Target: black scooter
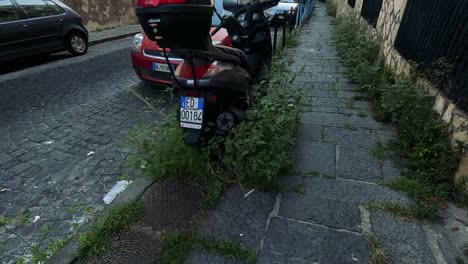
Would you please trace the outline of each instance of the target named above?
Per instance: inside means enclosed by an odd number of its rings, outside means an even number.
[[[224,134],[241,122],[246,119],[246,112],[249,108],[248,96],[254,83],[265,78],[271,65],[272,55],[272,49],[269,22],[263,11],[277,5],[279,0],[274,0],[262,2],[258,0],[245,4],[237,4],[237,0],[223,0],[224,9],[230,11],[233,15],[221,17],[218,13],[221,22],[212,35],[222,28],[227,28],[233,47],[213,46],[209,32],[214,8],[211,0],[136,0],[136,11],[139,21],[147,36],[158,43],[164,50],[166,60],[174,80],[174,89],[180,97],[180,106],[178,110],[180,125],[184,131],[186,144],[194,144],[207,141],[217,134]],[[174,71],[167,56],[166,47],[185,60]]]
[[[184,59],[175,72],[175,87],[180,96],[180,108],[179,115],[180,125],[184,130],[186,144],[193,144],[205,141],[216,135],[223,135],[246,118],[246,112],[249,107],[248,94],[255,82],[265,79],[271,66],[272,56],[272,46],[268,19],[264,14],[265,10],[277,5],[278,0],[265,2],[255,1],[247,4],[239,5],[232,1],[224,1],[224,9],[230,11],[233,15],[221,17],[221,24],[210,35],[216,34],[222,28],[227,28],[233,47],[213,46],[210,37],[206,37],[203,49],[173,49],[172,51]]]

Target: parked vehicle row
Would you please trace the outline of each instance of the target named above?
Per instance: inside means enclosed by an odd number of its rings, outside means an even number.
[[[53,53],[61,51],[68,50],[71,54],[76,56],[86,54],[88,47],[88,33],[82,22],[81,17],[74,11],[66,5],[59,1],[55,0],[0,0],[0,61],[4,61],[35,54],[44,53]]]
[[[163,53],[163,49],[156,42],[149,39],[143,31],[135,35],[132,43],[131,54],[132,61],[135,72],[139,78],[148,84],[154,86],[162,86],[172,85],[172,78]],[[284,21],[295,21],[298,10],[298,0],[281,0],[273,10],[274,17],[272,22]],[[232,46],[227,30],[223,28],[212,37],[212,41],[214,45]],[[175,54],[169,51],[169,59],[173,69],[176,69],[183,60]],[[222,0],[216,0],[214,2],[220,14],[229,14],[231,11],[223,9]],[[221,21],[217,15],[213,13],[211,27],[211,32],[218,26]]]

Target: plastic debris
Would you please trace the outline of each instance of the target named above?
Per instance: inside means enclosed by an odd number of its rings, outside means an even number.
[[[55,141],[51,140],[49,141],[47,141],[42,144],[46,145],[49,145],[53,143]]]
[[[245,199],[247,197],[255,191],[255,189],[252,189],[244,195]]]
[[[127,186],[132,183],[125,180],[121,181],[118,181],[113,187],[105,196],[102,200],[106,203],[104,204],[110,204],[116,197],[119,193],[126,189]]]
[[[38,216],[35,216],[33,222],[34,223],[35,223],[42,217]]]
[[[94,155],[96,153],[94,151],[90,151],[87,155],[87,157]]]

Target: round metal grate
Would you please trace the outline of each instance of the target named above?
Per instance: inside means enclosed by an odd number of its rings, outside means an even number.
[[[136,264],[153,263],[160,252],[160,243],[152,237],[139,231],[131,231],[118,237],[118,241],[115,241],[110,250],[97,256],[91,256],[79,262],[81,264]]]
[[[155,230],[169,230],[173,231],[187,227],[199,208],[202,195],[198,187],[176,180],[171,179],[153,184],[145,193],[141,199],[145,213],[144,222]]]

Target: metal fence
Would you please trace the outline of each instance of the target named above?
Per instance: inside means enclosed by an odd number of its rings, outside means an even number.
[[[288,15],[288,11],[284,11],[284,14],[281,16],[276,15],[272,22],[273,30],[273,49],[274,53],[276,53],[278,42],[278,33],[280,29],[282,31],[281,35],[282,41],[282,48],[284,48],[286,44],[287,34],[292,34],[293,29],[302,26],[310,17],[316,4],[316,0],[306,0],[305,3],[299,3],[298,8],[296,11],[296,16],[291,16],[293,11],[292,8]]]
[[[363,0],[363,4],[362,6],[361,13],[362,17],[366,20],[374,27],[376,27],[378,19],[382,6],[383,0]]]
[[[408,60],[418,62],[423,70],[430,73],[428,79],[440,78],[445,79],[441,89],[464,110],[468,111],[468,0],[408,0],[401,24],[395,43],[395,48]],[[443,75],[441,71],[434,66],[436,61],[440,61],[441,57],[449,64],[448,74]]]

